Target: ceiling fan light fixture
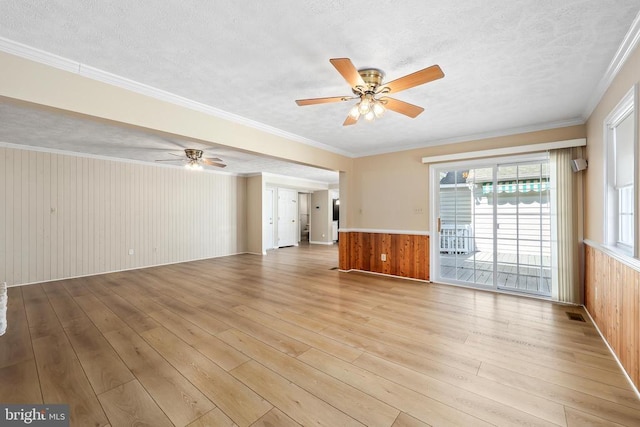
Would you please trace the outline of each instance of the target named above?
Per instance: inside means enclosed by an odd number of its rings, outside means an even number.
[[[201,170],[204,168],[196,161],[191,161],[185,165],[185,168],[189,170]]]
[[[375,115],[376,118],[379,118],[383,116],[386,110],[384,106],[380,101],[376,100],[373,104],[372,110]]]
[[[349,115],[353,118],[357,120],[360,117],[359,104],[357,104],[353,106],[349,112]]]
[[[365,120],[369,121],[373,121],[376,117],[375,113],[371,110],[366,114],[364,116]]]
[[[367,115],[370,111],[371,107],[371,103],[369,99],[365,97],[364,96],[360,102],[359,101],[358,107],[359,113],[362,115]]]

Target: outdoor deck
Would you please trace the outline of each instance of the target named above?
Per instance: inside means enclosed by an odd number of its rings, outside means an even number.
[[[499,288],[530,293],[547,296],[551,294],[551,279],[550,256],[543,256],[542,263],[544,267],[538,267],[541,263],[541,256],[529,255],[521,255],[518,273],[517,257],[515,253],[497,253],[497,268],[497,283]],[[451,254],[441,253],[440,273],[442,278],[491,286],[493,282],[493,254],[489,252],[482,252],[478,251],[467,254]]]

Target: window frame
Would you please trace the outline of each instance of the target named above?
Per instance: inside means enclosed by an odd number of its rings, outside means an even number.
[[[605,119],[603,127],[604,132],[605,164],[604,185],[605,193],[603,235],[605,246],[621,255],[638,258],[640,238],[639,237],[638,216],[640,200],[639,192],[640,170],[638,166],[639,153],[638,138],[638,84],[635,84]],[[634,167],[632,188],[633,198],[632,204],[633,210],[632,230],[633,230],[632,246],[620,241],[620,230],[621,226],[620,215],[620,187],[616,186],[616,163],[615,140],[615,128],[630,115],[634,116],[633,125],[634,129],[632,142],[634,157],[633,163]]]

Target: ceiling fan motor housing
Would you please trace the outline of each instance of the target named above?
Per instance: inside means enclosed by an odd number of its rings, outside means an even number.
[[[196,161],[202,158],[203,152],[202,150],[194,149],[184,149],[185,153],[188,158],[193,161]]]
[[[376,88],[381,85],[385,75],[383,71],[379,69],[371,68],[367,68],[358,70],[358,72],[366,84],[367,86],[364,91],[366,93],[371,92],[371,93],[375,92]],[[353,91],[355,94],[359,94],[359,92],[354,89]]]

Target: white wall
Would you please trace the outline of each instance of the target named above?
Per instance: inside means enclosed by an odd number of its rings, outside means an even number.
[[[262,176],[258,175],[247,178],[247,210],[246,214],[247,228],[247,249],[250,253],[257,254],[263,254],[266,250],[263,246],[263,198],[265,186]]]
[[[329,244],[333,242],[331,234],[332,216],[332,201],[330,191],[326,190],[314,191],[311,196],[310,217],[311,226],[310,231],[310,243],[314,243]]]
[[[29,283],[246,252],[246,178],[213,173],[188,171],[181,168],[172,168],[25,150],[0,146],[0,281],[5,281],[10,285]],[[135,250],[133,255],[128,255],[129,249]]]

